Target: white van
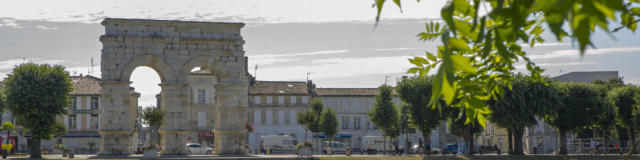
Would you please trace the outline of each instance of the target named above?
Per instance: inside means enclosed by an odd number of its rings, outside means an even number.
[[[323,154],[327,154],[327,149],[330,148],[331,148],[331,153],[334,154],[340,153],[344,153],[346,152],[345,145],[344,143],[337,141],[324,141],[322,144],[322,152]]]
[[[277,152],[290,152],[292,153],[296,151],[296,146],[297,142],[295,138],[287,135],[269,135],[265,136],[261,136],[260,141],[261,146],[260,149],[261,153],[266,153],[267,149],[268,150],[272,153]]]
[[[367,154],[371,155],[373,154],[374,155],[380,152],[383,152],[385,143],[383,142],[385,142],[382,136],[364,136],[362,142],[363,149]],[[388,152],[393,150],[391,146],[392,141],[388,138],[386,140],[386,149]]]

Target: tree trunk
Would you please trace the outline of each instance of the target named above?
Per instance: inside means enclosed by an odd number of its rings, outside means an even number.
[[[515,128],[513,129],[514,131],[513,135],[514,137],[514,143],[513,152],[510,154],[517,155],[524,155],[523,148],[522,139],[523,141],[523,128]]]
[[[508,134],[508,154],[512,154],[513,152],[513,142],[512,135],[513,137],[512,128],[508,128],[507,130]]]
[[[468,124],[465,128],[463,132],[463,138],[466,144],[466,152],[463,154],[466,156],[472,156],[473,154],[472,145],[471,140],[472,142],[471,125],[472,124]]]
[[[562,130],[558,131],[560,132],[560,149],[559,154],[564,155],[568,154],[567,153],[566,143],[567,143],[566,135],[566,131]]]
[[[386,136],[383,136],[383,155],[386,155]]]
[[[423,141],[424,145],[424,153],[428,155],[430,155],[430,151],[429,148],[431,148],[427,145],[430,145],[430,140],[428,135],[427,134],[423,134],[424,142]]]
[[[40,146],[41,140],[37,138],[32,138],[31,141],[30,146],[29,146],[31,151],[30,158],[31,159],[40,159],[41,157],[41,153]]]
[[[408,152],[410,147],[408,137],[409,139],[409,137],[408,133],[405,133],[405,143],[404,152],[405,154],[409,154]]]
[[[631,129],[628,129],[631,142],[631,143],[628,144],[632,145],[636,142],[635,132],[634,130],[630,128]],[[633,154],[635,154],[635,151],[633,151]]]

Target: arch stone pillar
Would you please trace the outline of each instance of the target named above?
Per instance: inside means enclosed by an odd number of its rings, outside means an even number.
[[[132,103],[135,105],[138,102],[132,102],[133,96],[129,88],[130,82],[114,81],[104,81],[101,83],[102,89],[102,102],[100,128],[99,132],[101,136],[100,147],[100,154],[131,154],[131,150],[128,148],[131,140],[131,134],[134,128],[134,124],[136,116],[136,112],[131,108]]]
[[[160,84],[162,89],[161,93],[161,111],[165,112],[166,116],[163,123],[160,128],[159,132],[161,136],[160,145],[162,150],[160,154],[186,154],[185,145],[187,131],[189,125],[187,119],[191,119],[189,112],[190,111],[189,100],[190,100],[188,86],[187,82],[165,82]]]
[[[161,154],[186,154],[187,133],[195,131],[186,124],[195,120],[191,111],[193,94],[189,89],[186,77],[194,67],[205,67],[215,74],[219,83],[216,87],[216,107],[210,109],[215,110],[215,141],[217,154],[242,154],[247,153],[242,146],[247,143],[246,129],[243,124],[247,121],[248,95],[247,59],[244,55],[243,47],[244,41],[240,32],[244,23],[234,23],[181,21],[174,21],[139,19],[119,19],[107,18],[101,24],[105,26],[105,34],[99,38],[103,45],[101,58],[102,90],[102,110],[100,114],[101,154],[130,154],[129,144],[136,116],[137,100],[131,93],[129,80],[131,73],[136,67],[145,66],[153,68],[159,75],[161,79],[161,108],[167,115],[159,130],[160,136]]]
[[[245,83],[222,83],[217,85],[216,90],[219,91],[216,99],[217,103],[216,117],[215,122],[214,131],[216,154],[234,153],[235,154],[247,154],[248,152],[243,146],[249,142],[247,140],[248,134],[247,130],[243,124],[248,121],[247,113],[248,115],[248,85]]]

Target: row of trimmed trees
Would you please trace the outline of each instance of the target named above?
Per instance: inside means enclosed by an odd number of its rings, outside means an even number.
[[[566,154],[567,133],[573,133],[587,135],[591,137],[597,134],[603,137],[617,133],[619,139],[629,139],[635,143],[635,133],[640,131],[640,89],[633,85],[624,85],[620,79],[614,79],[607,81],[597,81],[593,83],[554,82],[547,78],[540,80],[533,80],[528,76],[516,75],[509,85],[503,85],[504,94],[495,99],[489,99],[485,101],[492,113],[488,118],[494,124],[508,131],[509,154],[524,154],[522,141],[525,129],[538,124],[538,120],[542,120],[556,129],[560,136],[560,154]],[[474,135],[483,131],[483,127],[477,122],[466,122],[466,116],[472,116],[465,113],[463,109],[444,106],[439,109],[430,107],[429,103],[431,99],[432,78],[405,78],[397,84],[395,90],[405,105],[400,110],[391,102],[393,88],[386,85],[379,87],[380,91],[373,109],[370,113],[370,120],[380,128],[387,137],[396,138],[402,129],[401,121],[397,117],[405,116],[397,111],[406,110],[411,126],[422,132],[425,146],[430,144],[429,137],[432,130],[440,126],[442,122],[448,122],[448,126],[453,134],[463,138],[468,145],[466,153],[472,154]]]

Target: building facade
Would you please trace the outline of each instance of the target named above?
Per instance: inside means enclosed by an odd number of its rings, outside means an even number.
[[[249,144],[252,151],[260,150],[260,137],[268,135],[289,135],[296,138],[297,142],[303,142],[307,137],[307,141],[311,141],[311,133],[305,131],[305,127],[297,123],[297,113],[306,111],[310,109],[310,104],[314,94],[313,91],[314,86],[311,82],[297,81],[257,81],[249,87],[249,113],[248,111],[249,122],[254,128],[254,132],[249,134]]]

